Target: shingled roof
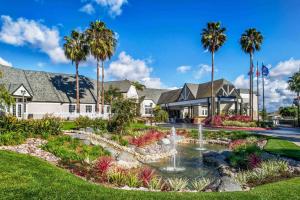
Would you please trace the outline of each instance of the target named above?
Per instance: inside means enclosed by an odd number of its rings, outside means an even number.
[[[72,103],[76,103],[76,96],[75,75],[69,74],[64,74],[52,73],[40,71],[24,70],[6,66],[0,65],[0,69],[3,73],[3,76],[0,80],[0,84],[4,84],[8,91],[12,93],[14,91],[23,84],[32,96],[32,101],[39,102],[49,102]],[[80,92],[80,99],[81,103],[96,103],[96,80],[90,79],[84,76],[79,76]],[[124,80],[122,81],[110,81],[104,83],[104,88],[108,89],[110,85],[119,88],[122,93],[126,93],[129,89],[132,83],[128,80]]]
[[[158,89],[150,88],[146,88],[143,90],[138,90],[138,95],[139,97],[143,97],[148,100],[152,100],[156,105],[162,93],[167,91],[169,90],[163,89]]]
[[[195,98],[196,99],[198,99],[210,97],[211,89],[211,82],[208,82],[200,84],[188,83],[185,84],[189,89]],[[161,97],[159,99],[158,104],[165,104],[174,102],[178,101],[178,99],[181,93],[182,89],[175,89],[177,90],[173,90],[166,92],[162,93]],[[232,88],[234,88],[234,85],[230,82],[224,79],[219,79],[214,81],[214,87],[213,85],[215,95],[217,96],[218,91],[224,86],[222,85],[228,85]]]

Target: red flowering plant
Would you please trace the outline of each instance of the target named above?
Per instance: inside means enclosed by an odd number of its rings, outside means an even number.
[[[258,167],[259,167],[260,163],[261,165],[262,159],[257,154],[253,153],[252,155],[251,153],[248,157],[248,167],[252,169]]]
[[[219,115],[215,115],[214,117],[213,115],[213,118],[209,116],[210,117],[205,118],[202,122],[206,125],[222,126],[223,118],[223,117]],[[212,123],[213,121],[213,125]]]
[[[163,138],[165,135],[164,133],[156,130],[149,130],[147,133],[141,136],[136,138],[132,138],[130,142],[130,143],[139,147],[142,147],[146,145],[150,144],[159,140]]]
[[[232,150],[234,150],[242,146],[247,144],[248,141],[244,139],[240,139],[232,141],[231,141],[229,145],[229,149]]]
[[[113,158],[108,156],[104,156],[100,158],[96,164],[96,169],[99,175],[101,181],[105,181],[107,178],[107,173],[111,166],[112,166]]]
[[[155,175],[155,171],[153,169],[146,167],[144,168],[142,168],[139,175],[139,178],[142,183],[144,187],[148,187],[150,182]]]

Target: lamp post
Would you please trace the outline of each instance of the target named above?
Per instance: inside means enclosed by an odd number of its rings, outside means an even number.
[[[24,119],[25,113],[25,97],[24,97],[26,93],[26,91],[25,90],[21,90],[22,98],[22,105],[23,103],[22,108],[22,119]]]

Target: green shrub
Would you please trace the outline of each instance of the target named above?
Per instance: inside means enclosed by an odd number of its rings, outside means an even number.
[[[186,188],[188,184],[188,179],[184,178],[168,178],[167,181],[168,185],[170,189],[170,190],[175,191],[183,191],[185,188],[186,190]]]
[[[107,129],[107,121],[100,118],[96,118],[92,120],[92,124],[91,125],[94,130],[106,131]]]
[[[244,127],[255,127],[257,126],[256,122],[248,122],[234,121],[226,120],[222,122],[223,126],[229,126]]]
[[[108,181],[112,184],[119,186],[124,186],[126,183],[126,179],[127,179],[126,175],[124,171],[119,169],[112,169],[108,171],[107,175]]]
[[[96,145],[97,146],[87,145],[83,143],[83,142],[78,139],[74,139],[69,136],[57,136],[59,137],[54,137],[49,139],[48,143],[42,146],[42,150],[43,149],[52,153],[58,157],[59,157],[64,161],[68,162],[69,161],[84,161],[85,159],[94,160],[101,156],[108,155],[110,154],[100,146]]]
[[[19,132],[10,132],[12,131],[8,132],[2,133],[0,135],[0,146],[5,145],[16,145],[20,144],[24,142],[26,138]]]
[[[156,106],[154,109],[154,118],[156,122],[167,122],[169,118],[168,112],[164,110],[162,110],[160,106]]]
[[[201,179],[200,179],[196,180],[198,179],[193,180],[191,184],[192,184],[192,188],[197,191],[199,192],[204,190],[211,184],[212,180],[208,178],[203,178]]]
[[[139,187],[141,184],[137,175],[138,174],[132,173],[127,173],[126,176],[125,181],[125,185],[129,186],[130,187]]]
[[[123,146],[127,146],[129,143],[127,140],[123,139],[124,138],[120,135],[112,135],[111,140],[115,141],[121,145]]]
[[[75,125],[77,129],[91,127],[92,125],[92,121],[89,117],[85,116],[78,116],[80,117],[76,118],[74,122],[75,122]]]
[[[160,178],[156,176],[155,176],[151,179],[150,180],[148,186],[149,189],[152,190],[161,190],[163,188],[164,184],[164,182],[162,178],[160,176]]]

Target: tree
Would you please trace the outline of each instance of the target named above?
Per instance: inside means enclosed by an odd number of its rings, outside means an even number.
[[[4,85],[2,83],[0,86],[0,109],[4,109],[7,106],[9,106],[15,103],[15,100],[14,99],[6,89]],[[0,72],[0,78],[2,78],[2,74],[3,75],[1,71]]]
[[[262,43],[263,41],[263,37],[261,33],[254,28],[249,28],[251,29],[248,29],[241,35],[240,42],[241,47],[244,52],[250,55],[250,69],[249,73],[250,77],[249,84],[250,85],[249,96],[250,114],[252,121],[253,119],[253,67],[253,56],[255,51],[259,51],[261,48]]]
[[[105,99],[112,107],[113,101],[114,101],[118,99],[121,99],[122,97],[122,93],[121,93],[119,88],[115,87],[114,87],[111,85],[110,85],[108,90],[105,93]]]
[[[161,109],[161,107],[160,106],[156,106],[153,111],[155,120],[157,122],[167,122],[169,117],[168,112],[164,111],[166,110]]]
[[[293,106],[290,106],[286,107],[280,107],[279,110],[279,114],[283,117],[290,117],[295,118],[297,115],[297,108]]]
[[[299,99],[300,87],[300,69],[299,72],[294,73],[294,74],[291,78],[290,76],[288,82],[289,88],[290,90],[297,93],[297,100],[296,98],[297,110],[298,126],[300,126],[300,118],[299,116],[300,110],[299,106],[300,107],[299,103],[300,97]]]
[[[210,115],[212,116],[211,118],[213,121],[214,111],[215,113],[214,104],[214,93],[213,89],[214,85],[213,86],[214,76],[214,58],[215,52],[216,52],[222,47],[226,40],[226,34],[225,36],[226,28],[222,27],[220,22],[208,22],[206,28],[202,29],[201,38],[201,42],[203,46],[204,49],[208,50],[211,54],[212,63],[211,74],[211,106]]]
[[[86,33],[91,54],[96,59],[97,63],[97,103],[96,108],[98,113],[99,111],[100,97],[100,85],[99,81],[100,67],[100,60],[102,63],[102,76],[101,85],[102,90],[101,99],[101,112],[103,115],[104,111],[104,101],[105,97],[104,86],[104,64],[105,60],[110,59],[114,53],[115,51],[117,41],[116,40],[114,32],[106,27],[105,23],[100,21],[90,22],[90,26],[86,31]]]
[[[113,101],[112,108],[112,110],[114,114],[110,123],[110,130],[115,130],[117,131],[121,134],[123,134],[125,129],[133,120],[135,116],[135,112],[134,107],[135,102],[129,99],[124,99],[122,98],[115,101]]]
[[[132,82],[132,84],[136,89],[137,90],[143,91],[146,87],[146,86],[142,84],[137,81],[133,81],[135,82]]]
[[[80,102],[79,83],[79,75],[78,70],[80,62],[85,61],[89,52],[89,50],[88,46],[86,42],[86,38],[84,34],[73,30],[70,36],[65,36],[64,38],[65,42],[64,47],[64,52],[67,58],[72,61],[72,65],[73,64],[75,63],[76,69],[76,104],[76,109],[77,113],[80,113]]]

